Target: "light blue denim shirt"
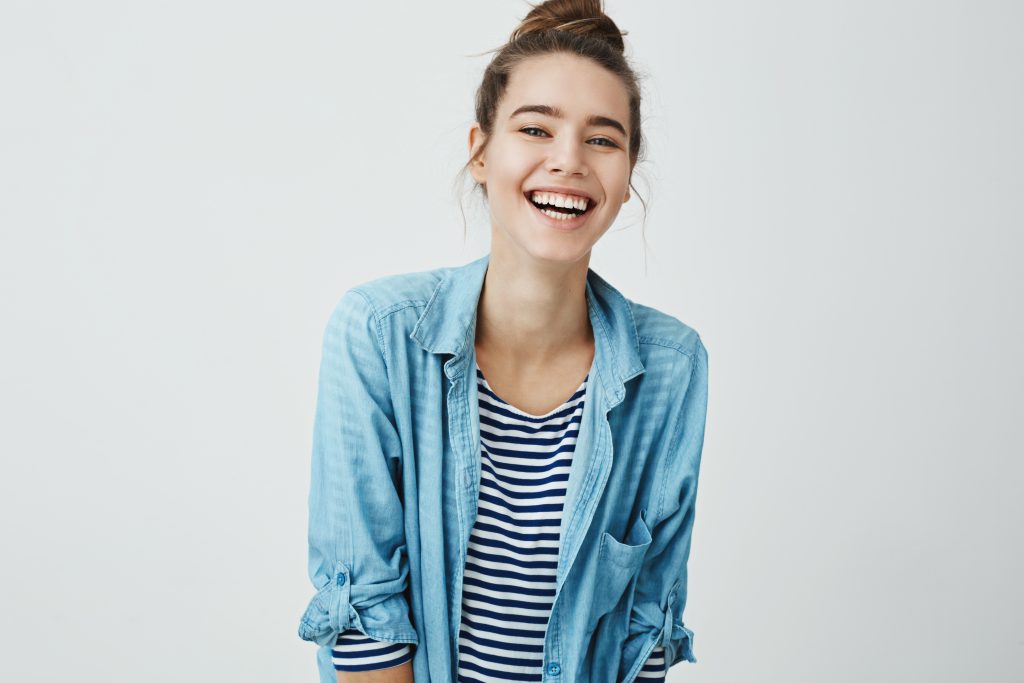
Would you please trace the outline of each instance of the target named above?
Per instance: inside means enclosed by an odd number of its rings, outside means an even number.
[[[475,354],[476,311],[490,254],[462,266],[385,276],[348,289],[332,313],[323,340],[314,430],[309,508],[309,574],[316,591],[300,620],[299,637],[319,644],[317,661],[322,683],[337,683],[330,650],[340,631],[353,628],[376,640],[416,644],[413,666],[415,683],[449,683],[456,680],[463,571],[478,500],[481,466]],[[666,668],[684,659],[694,663],[693,633],[682,621],[687,595],[687,573],[707,404],[707,353],[697,332],[674,317],[631,301],[589,268],[585,295],[596,348],[565,497],[555,595],[544,643],[543,680],[552,683],[631,683],[657,643],[665,647]]]

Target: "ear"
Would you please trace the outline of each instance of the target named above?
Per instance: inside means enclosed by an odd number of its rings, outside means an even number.
[[[480,127],[479,123],[475,123],[469,128],[468,141],[469,155],[471,160],[470,165],[471,174],[478,183],[482,184],[486,184],[486,169],[483,154],[479,158],[473,159],[485,140],[485,135]]]

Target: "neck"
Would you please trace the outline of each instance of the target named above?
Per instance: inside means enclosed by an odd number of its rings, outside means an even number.
[[[574,263],[544,263],[532,258],[515,258],[492,251],[485,276],[477,312],[476,346],[490,356],[498,355],[514,366],[526,370],[544,367],[554,359],[592,346],[593,340],[586,298],[586,281],[590,254]]]

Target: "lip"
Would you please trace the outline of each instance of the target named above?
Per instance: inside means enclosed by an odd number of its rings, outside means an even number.
[[[593,212],[593,201],[588,196],[588,208],[586,212],[573,218],[565,219],[561,219],[553,218],[543,213],[529,198],[528,193],[524,193],[524,201],[540,222],[553,229],[563,232],[571,232],[578,229],[585,224],[588,219]],[[562,191],[547,188],[529,191]],[[570,192],[563,192],[567,194],[573,194]]]

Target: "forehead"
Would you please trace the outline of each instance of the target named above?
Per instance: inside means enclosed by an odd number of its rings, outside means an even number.
[[[498,119],[505,119],[520,106],[530,104],[550,105],[562,109],[568,118],[581,120],[593,114],[610,116],[626,123],[629,113],[629,102],[626,88],[619,77],[589,59],[570,54],[558,53],[528,58],[516,66],[510,75],[498,113]]]

